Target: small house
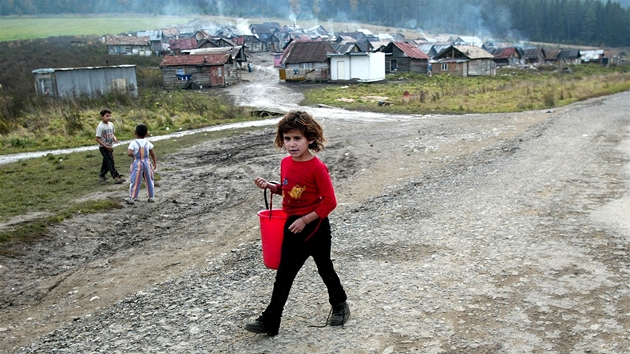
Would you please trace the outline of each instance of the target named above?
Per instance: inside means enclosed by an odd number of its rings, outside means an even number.
[[[525,64],[533,64],[540,65],[544,64],[545,60],[545,50],[541,48],[526,48],[528,49],[524,49],[524,58]]]
[[[113,55],[129,55],[152,56],[152,45],[149,37],[147,36],[140,37],[130,36],[107,36],[105,41],[108,54]]]
[[[576,49],[562,49],[559,54],[558,56],[558,60],[562,60],[567,64],[576,65],[581,64],[581,61],[580,56],[581,58],[580,50]]]
[[[162,73],[163,81],[165,87],[195,88],[214,87],[224,87],[237,81],[238,77],[234,70],[230,70],[233,66],[233,61],[230,53],[224,53],[220,54],[203,54],[173,55],[165,56],[160,65]]]
[[[151,30],[149,31],[141,31],[137,32],[137,37],[149,37],[150,44],[151,46],[151,50],[155,52],[156,51],[161,52],[163,48],[162,49],[162,44],[166,41],[162,30]]]
[[[268,47],[267,43],[263,41],[256,35],[245,35],[241,36],[242,44],[246,49],[246,51],[250,53],[255,52],[263,52],[268,51]]]
[[[427,73],[428,67],[429,56],[421,51],[415,44],[404,42],[391,42],[381,50],[385,53],[385,69],[386,73],[403,72]]]
[[[342,53],[332,53],[328,54],[330,61],[330,81],[337,82],[355,81],[358,82],[372,82],[385,80],[385,53],[381,52],[372,53],[370,52],[349,51]]]
[[[328,80],[329,76],[330,62],[327,54],[336,54],[336,52],[328,42],[320,41],[293,41],[288,45],[283,54],[280,72],[280,79],[288,81],[317,81]]]
[[[244,64],[248,59],[242,46],[234,46],[230,47],[223,47],[205,48],[201,48],[190,50],[186,50],[182,51],[182,54],[198,55],[205,54],[228,54],[231,56],[234,67],[229,66],[225,67],[228,73],[232,70],[238,70],[243,68]],[[239,75],[240,80],[240,72],[235,74]]]
[[[476,46],[449,46],[433,58],[435,62],[432,66],[432,74],[448,74],[456,76],[464,76],[462,77],[489,75],[494,76],[496,73],[496,65],[493,60],[494,56],[481,48]]]
[[[136,76],[136,65],[118,65],[116,66],[92,67],[64,68],[45,68],[33,70],[35,82],[35,87],[37,94],[45,96],[66,98],[85,95],[90,96],[95,96],[107,93],[112,90],[124,91],[134,97],[138,95],[138,88]]]
[[[520,47],[504,47],[502,48],[497,48],[491,53],[494,57],[493,60],[497,67],[508,66],[514,66],[523,65],[525,62],[524,57],[524,53]]]
[[[550,50],[545,50],[545,62],[548,63],[556,63],[558,60],[558,58],[562,50],[560,49],[548,49]]]

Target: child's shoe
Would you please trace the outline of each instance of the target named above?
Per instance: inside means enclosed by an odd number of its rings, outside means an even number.
[[[263,316],[259,316],[255,321],[255,322],[248,323],[245,325],[245,329],[250,332],[262,334],[266,334],[270,336],[274,336],[278,334],[278,327],[271,328],[271,326],[265,325],[263,322]]]
[[[148,200],[149,203],[151,203],[155,202],[155,198],[153,197],[149,197]]]
[[[129,204],[134,204],[135,201],[134,198],[129,197],[125,199],[126,203]]]
[[[342,325],[346,323],[350,316],[350,310],[348,305],[345,301],[338,305],[332,307],[332,314],[329,321],[329,325],[334,326],[338,326]]]
[[[106,176],[99,176],[99,181],[102,183],[104,183],[108,181],[108,177]]]
[[[124,180],[126,179],[122,178],[122,175],[120,175],[114,178],[114,182],[117,184],[121,184],[126,181]]]

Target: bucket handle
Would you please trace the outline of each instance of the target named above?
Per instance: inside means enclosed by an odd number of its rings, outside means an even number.
[[[266,188],[263,191],[265,206],[269,211],[269,219],[271,219],[272,214],[273,196],[273,192],[268,188]],[[279,182],[271,181],[270,180],[269,184],[273,184],[277,186],[279,189]],[[271,202],[268,202],[267,193],[267,191],[269,189],[270,194],[269,201]]]

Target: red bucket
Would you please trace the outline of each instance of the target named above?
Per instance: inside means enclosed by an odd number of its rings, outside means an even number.
[[[261,238],[262,244],[263,262],[265,266],[271,269],[277,269],[279,265],[281,256],[281,250],[283,238],[284,227],[287,216],[283,210],[279,209],[265,209],[257,213],[260,220]]]

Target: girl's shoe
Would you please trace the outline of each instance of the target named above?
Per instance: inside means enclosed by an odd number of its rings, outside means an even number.
[[[148,202],[152,203],[155,202],[155,198],[153,197],[149,197],[148,200]]]
[[[348,305],[346,301],[336,306],[332,306],[332,314],[329,321],[329,325],[333,326],[337,326],[344,325],[350,317],[350,310]]]
[[[255,320],[255,322],[248,323],[245,325],[245,329],[250,332],[269,335],[270,336],[274,336],[278,334],[278,328],[271,328],[263,323],[262,316],[261,316]]]
[[[134,204],[134,200],[135,201],[133,198],[129,197],[125,199],[126,203],[129,204]]]

